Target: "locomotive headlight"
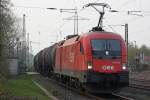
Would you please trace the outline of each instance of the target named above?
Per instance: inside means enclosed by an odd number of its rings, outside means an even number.
[[[124,64],[126,63],[122,64],[122,69],[125,70],[126,70],[126,64]]]
[[[87,64],[88,69],[92,69],[93,68],[92,63],[91,61],[88,61]]]

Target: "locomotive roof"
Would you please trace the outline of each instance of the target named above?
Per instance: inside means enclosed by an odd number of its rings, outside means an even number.
[[[77,41],[83,38],[92,38],[90,39],[94,38],[92,39],[101,38],[107,38],[118,39],[122,39],[120,35],[116,33],[101,31],[93,31],[95,32],[91,32],[85,33],[79,36],[80,35],[77,35],[64,41],[63,42],[61,45],[58,46],[65,46],[76,43]]]
[[[63,44],[62,45],[62,46],[66,46],[74,43],[77,42],[80,37],[78,34],[77,36],[75,36],[69,39],[65,40]]]
[[[83,36],[112,36],[121,37],[119,34],[111,32],[101,31],[95,31],[93,32],[89,32],[82,35]]]

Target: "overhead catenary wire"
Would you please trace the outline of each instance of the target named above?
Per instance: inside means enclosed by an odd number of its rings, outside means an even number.
[[[13,6],[15,7],[19,7],[33,9],[47,9],[42,7],[37,7],[25,6]],[[126,21],[130,23],[135,21],[141,18],[135,18],[137,19],[133,18],[135,19],[129,19],[129,21]],[[127,13],[129,11],[124,10],[120,10],[119,12],[118,10],[118,14],[120,11],[120,13],[124,12]],[[129,1],[127,1],[124,3],[122,4],[126,4],[124,6],[131,3],[131,1],[127,0]],[[78,13],[82,12],[84,9],[79,9]],[[144,13],[149,13],[150,11],[140,11]],[[149,16],[150,14],[144,14],[144,17]],[[99,0],[94,1],[97,2],[101,0]],[[65,26],[63,25],[65,24],[61,25],[61,27]],[[68,22],[69,22],[69,21],[68,20]]]
[[[14,8],[20,8],[33,9],[41,9],[46,10],[48,8],[43,7],[31,6],[11,6]]]
[[[137,12],[150,13],[150,10],[116,10],[116,12],[120,13],[118,12],[124,13],[133,12]],[[43,9],[44,10],[49,9],[48,6],[47,8],[43,7],[29,6],[11,6],[14,8],[21,8],[34,9]],[[52,10],[56,10],[61,11],[63,9],[57,9],[54,7],[52,7],[50,8]],[[82,9],[78,10],[78,14],[79,13],[82,11],[86,9],[84,8],[80,8]],[[105,12],[109,12],[111,11],[107,11]]]
[[[16,8],[21,8],[34,9],[41,9],[46,10],[48,8],[41,7],[29,6],[12,6]],[[64,21],[66,22],[61,25],[60,26],[61,29],[64,25],[68,24],[66,23],[71,21]],[[82,7],[79,11],[78,9],[78,13],[82,12],[84,9]],[[56,9],[60,11],[63,9]],[[97,1],[98,1],[99,0],[97,0]],[[73,16],[72,15],[72,17],[73,17]],[[87,19],[86,18],[86,20],[87,20]]]
[[[117,33],[117,31],[112,27],[113,26],[107,25],[112,31]]]
[[[126,13],[128,15],[134,15],[138,16],[136,15],[143,17],[149,16],[150,14],[143,14],[145,15],[139,14],[135,14],[138,13],[149,13],[150,11],[148,10],[142,10],[144,11],[140,10],[133,10],[135,11],[131,10],[116,10],[116,12],[121,13]],[[128,23],[129,22],[133,22],[139,19],[140,18],[134,19],[136,18],[130,20],[129,18],[129,21],[125,21]],[[130,1],[129,0],[123,4],[127,4],[126,5],[130,3]],[[84,8],[82,9],[81,10],[81,11],[85,9]],[[124,21],[123,24],[125,23]],[[96,0],[98,1],[100,0]],[[109,26],[109,28],[110,28],[110,27]]]
[[[150,16],[150,14],[146,14],[140,17],[132,18],[127,20],[126,22],[128,23],[132,23],[140,19]],[[121,24],[123,24],[122,22]]]

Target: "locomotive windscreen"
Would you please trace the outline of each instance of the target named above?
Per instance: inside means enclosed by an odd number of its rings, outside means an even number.
[[[102,59],[103,58],[116,59],[121,58],[121,45],[119,40],[107,39],[94,39],[96,40],[91,40],[92,50],[93,59],[94,58]]]

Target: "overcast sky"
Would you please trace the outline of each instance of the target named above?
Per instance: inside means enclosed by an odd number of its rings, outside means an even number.
[[[30,35],[30,41],[36,42],[40,42],[40,47],[37,43],[32,43],[32,47],[33,51],[34,54],[38,52],[39,50],[51,45],[51,42],[56,42],[63,39],[66,35],[73,34],[73,21],[71,20],[62,20],[64,19],[73,16],[73,13],[60,13],[59,10],[48,10],[45,8],[51,7],[59,9],[70,9],[76,8],[78,9],[80,18],[85,18],[90,20],[83,20],[79,21],[79,34],[89,31],[92,27],[97,25],[98,20],[99,16],[97,12],[93,9],[91,8],[87,8],[83,10],[80,9],[85,5],[85,4],[93,2],[102,3],[108,3],[111,7],[111,8],[120,11],[115,13],[106,12],[104,19],[104,25],[105,30],[118,33],[124,38],[124,27],[120,26],[114,26],[110,27],[109,25],[123,25],[126,23],[130,24],[129,25],[129,41],[136,41],[139,47],[143,44],[147,44],[150,48],[150,6],[149,8],[150,1],[148,0],[11,0],[14,5],[15,6],[11,8],[19,18],[22,19],[23,14],[26,14],[26,30]],[[141,12],[133,13],[137,15],[129,15],[128,16],[127,11],[143,11]]]

